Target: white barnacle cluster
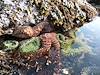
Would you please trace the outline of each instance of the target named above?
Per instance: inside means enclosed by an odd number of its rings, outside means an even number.
[[[60,26],[61,27],[65,30],[71,29],[75,27],[79,27],[83,25],[83,24],[88,21],[87,20],[95,16],[96,10],[94,10],[95,8],[93,7],[84,0],[80,1],[81,0],[1,0],[0,3],[0,7],[1,5],[0,9],[3,9],[0,12],[0,26],[7,27],[8,27],[10,23],[11,26],[11,21],[15,26],[18,25],[23,25],[36,24],[45,20],[46,19],[47,19],[51,22],[56,26]],[[1,16],[4,15],[4,17]]]
[[[2,10],[0,12],[0,26],[3,27],[8,27],[10,23],[11,22],[16,25],[23,25],[33,23],[34,24],[40,22],[40,20],[44,17],[40,16],[39,17],[39,12],[36,7],[34,3],[33,5],[33,2],[30,0],[31,1],[25,0],[4,0],[0,1],[0,6],[2,3],[2,9],[1,7]]]
[[[3,25],[3,27],[9,26],[10,20],[8,19],[6,14],[0,14],[0,25],[1,29]]]

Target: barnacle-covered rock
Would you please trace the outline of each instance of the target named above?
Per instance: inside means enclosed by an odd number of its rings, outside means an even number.
[[[18,47],[19,44],[18,41],[12,40],[7,40],[3,42],[3,46],[2,46],[4,51],[12,50]]]
[[[29,64],[25,64],[27,61],[28,60],[29,62],[34,61],[34,57],[35,58],[37,62],[37,59],[43,56],[47,56],[52,58],[54,64],[56,64],[55,69],[54,69],[56,74],[54,75],[60,75],[61,57],[60,52],[61,54],[61,49],[63,49],[63,52],[67,54],[67,53],[69,54],[73,52],[70,48],[73,40],[70,40],[70,42],[65,40],[65,36],[61,35],[58,35],[58,39],[57,40],[56,30],[60,32],[65,32],[72,29],[73,28],[82,26],[85,22],[89,22],[96,14],[96,10],[91,5],[86,2],[86,0],[1,0],[0,3],[0,27],[7,30],[11,28],[12,30],[12,36],[13,36],[21,38],[27,38],[34,37],[32,38],[21,42],[19,47],[19,51],[17,51],[11,56],[13,60],[17,60],[18,65],[17,65],[18,67],[21,66],[18,62],[24,63],[24,67],[25,66]],[[29,53],[28,57],[27,54],[25,55],[24,53]],[[60,40],[60,43],[57,41]],[[24,55],[21,55],[22,52]],[[23,59],[26,59],[24,62]],[[41,42],[40,44],[40,40],[41,38]],[[7,31],[5,34],[8,33]],[[38,38],[39,36],[40,38],[40,39]],[[68,49],[69,47],[69,51]],[[32,54],[33,52],[34,54]],[[33,55],[35,54],[35,56]],[[9,58],[8,56],[7,58]],[[46,22],[43,22],[44,21]],[[35,26],[32,26],[33,25]],[[61,46],[60,44],[61,43]],[[16,64],[16,61],[15,62]]]
[[[66,29],[66,31],[76,27],[78,27],[82,26],[85,22],[89,22],[90,20],[91,19],[97,14],[96,9],[90,5],[90,4],[85,1],[87,0],[29,0],[31,1],[25,0],[15,0],[17,1],[11,0],[2,0],[1,2],[0,0],[0,5],[3,5],[0,8],[2,9],[0,15],[1,19],[0,17],[0,26],[3,27],[8,27],[12,25],[14,26],[34,24],[36,25],[36,24],[41,22],[45,20],[46,19],[55,26],[57,27],[61,27],[65,32]]]
[[[40,39],[37,37],[33,37],[33,38],[26,40],[22,41],[20,44],[19,48],[20,52],[24,53],[28,53],[33,52],[33,53],[37,51],[40,47],[41,43],[40,44]]]
[[[87,67],[83,67],[81,73],[81,75],[89,75],[93,74],[98,75],[100,74],[99,67],[97,66],[91,66]]]

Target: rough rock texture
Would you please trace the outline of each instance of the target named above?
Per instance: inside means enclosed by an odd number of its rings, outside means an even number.
[[[0,15],[0,27],[6,28],[9,27],[13,27],[21,25],[26,25],[35,24],[35,25],[40,22],[46,20],[44,19],[48,19],[50,22],[59,27],[61,27],[65,30],[68,30],[75,27],[79,27],[83,25],[85,21],[86,22],[87,22],[91,19],[96,15],[96,9],[92,7],[89,3],[86,2],[86,0],[54,0],[56,1],[52,0],[29,0],[31,1],[25,0],[1,0],[0,3],[0,10],[1,8]]]
[[[100,1],[98,0],[87,0],[88,2],[93,3],[96,5],[100,5]]]
[[[98,0],[86,0],[91,4],[97,9],[99,17],[100,15],[100,1]]]
[[[61,49],[60,44],[57,38],[57,34],[56,33],[60,32],[64,34],[65,32],[74,28],[82,26],[85,23],[90,21],[95,17],[97,13],[95,8],[90,5],[90,4],[85,1],[87,0],[1,0],[0,3],[0,28],[4,30],[4,34],[10,34],[15,37],[22,38],[39,37],[40,37],[41,41],[41,46],[39,50],[36,53],[32,54],[33,53],[24,55],[22,55],[17,49],[14,53],[10,54],[8,52],[6,59],[4,60],[3,61],[9,65],[10,65],[11,69],[10,71],[15,68],[15,72],[17,70],[18,72],[17,68],[22,68],[21,66],[25,66],[26,70],[22,69],[21,71],[24,70],[24,71],[29,69],[35,67],[35,71],[38,73],[34,75],[46,75],[47,75],[46,71],[42,72],[42,74],[41,73],[41,68],[44,68],[43,64],[44,65],[49,64],[51,61],[54,66],[54,64],[57,65],[53,67],[54,73],[53,75],[62,75],[60,74],[61,70]],[[40,58],[43,57],[45,58],[45,61],[41,60],[45,63],[42,64]],[[48,64],[47,61],[48,63],[48,58],[52,59],[51,60]],[[12,64],[13,62],[14,66],[12,66]],[[22,74],[26,75],[27,74],[22,73]],[[3,66],[4,68],[6,67],[4,66]],[[49,72],[48,75],[50,75]],[[8,59],[9,61],[6,60]],[[3,64],[2,62],[0,63]],[[11,62],[10,60],[11,58]],[[34,60],[35,58],[35,62]],[[2,60],[0,60],[1,62]],[[38,64],[37,62],[38,60]],[[3,71],[2,69],[1,71]],[[40,74],[39,73],[40,71]]]

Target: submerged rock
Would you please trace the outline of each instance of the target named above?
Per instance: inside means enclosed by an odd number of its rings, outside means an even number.
[[[92,53],[92,49],[87,43],[87,42],[82,40],[81,38],[77,37],[76,36],[75,31],[72,30],[68,33],[72,35],[69,35],[72,37],[67,37],[67,39],[64,38],[66,37],[62,34],[58,34],[57,36],[61,46],[61,49],[62,53],[66,56],[70,56],[68,57],[73,56],[75,56],[83,54]]]
[[[75,38],[74,40],[71,41],[69,40],[66,42],[65,46],[62,47],[62,51],[65,56],[77,56],[77,55],[81,55],[81,54],[88,54],[92,52],[92,48],[87,44],[87,42],[82,41],[82,39],[79,38]],[[70,43],[68,44],[68,43]],[[69,45],[69,46],[68,46]]]
[[[36,68],[38,72],[39,70],[38,68],[44,67],[45,64],[42,65],[42,66],[37,63],[37,60],[41,61],[38,59],[42,57],[43,57],[47,60],[50,56],[50,60],[51,59],[53,64],[55,64],[54,67],[54,74],[59,75],[60,75],[61,69],[61,49],[65,50],[64,51],[73,55],[72,52],[74,53],[74,50],[69,49],[69,52],[67,52],[67,48],[70,48],[73,40],[71,39],[64,40],[66,39],[65,37],[67,34],[66,35],[64,33],[72,29],[74,29],[81,26],[85,23],[90,21],[95,17],[97,13],[95,8],[90,5],[90,4],[85,1],[87,0],[8,0],[1,0],[0,3],[0,26],[2,29],[7,30],[9,31],[11,28],[11,36],[17,37],[22,39],[25,38],[30,38],[32,39],[28,39],[21,42],[19,46],[19,50],[13,53],[6,55],[7,56],[9,55],[10,57],[5,57],[8,58],[3,61],[7,63],[7,65],[13,66],[14,65],[14,68],[11,67],[13,69],[9,70],[14,72],[13,68],[14,69],[16,70],[19,68],[17,67],[22,68],[21,66],[24,66],[23,70],[26,71],[31,65],[31,68],[35,67],[35,70]],[[56,34],[57,32],[63,33],[60,35],[60,34],[58,35],[60,42],[58,40]],[[21,55],[25,53],[29,53],[29,55]],[[32,54],[36,52],[36,55]],[[46,74],[48,73],[44,74],[42,75],[48,75]],[[63,44],[60,46],[60,43]],[[70,35],[74,35],[74,32],[73,34]],[[74,37],[72,36],[71,36],[72,38]],[[40,38],[40,39],[38,38],[39,36]],[[9,47],[9,45],[6,46]],[[22,73],[22,74],[26,75],[23,73]],[[64,34],[64,36],[62,35],[63,34]],[[11,45],[10,48],[12,45],[11,43]],[[40,42],[41,40],[41,44]],[[11,62],[10,60],[11,58]],[[1,64],[3,64],[2,62]],[[31,38],[32,37],[34,38]],[[8,60],[10,61],[7,61]]]
[[[69,75],[69,73],[68,69],[64,68],[63,70],[62,68],[62,73],[65,75]]]
[[[87,66],[89,67],[84,67],[82,70],[81,75],[99,75],[100,73],[99,69],[100,69],[99,67],[93,66]]]

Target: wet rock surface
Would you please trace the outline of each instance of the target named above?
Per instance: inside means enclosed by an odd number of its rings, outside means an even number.
[[[100,1],[98,0],[88,0],[88,2],[92,4],[94,6],[95,6],[98,11],[98,15],[100,16]]]
[[[96,9],[84,0],[75,0],[77,1],[71,0],[28,0],[1,0],[0,3],[0,28],[1,28],[0,33],[2,40],[0,40],[1,43],[8,40],[15,40],[19,42],[20,44],[18,47],[16,47],[14,51],[10,52],[4,51],[4,50],[1,45],[0,56],[0,70],[1,75],[5,75],[3,74],[10,75],[55,75],[61,75],[61,71],[62,65],[61,60],[61,40],[63,40],[62,42],[68,42],[65,40],[69,38],[74,38],[74,33],[69,31],[71,31],[73,29],[81,27],[84,23],[89,22],[97,15]],[[11,51],[12,50],[12,46],[14,46],[14,44],[10,42],[6,43],[7,44],[3,44],[8,48],[9,46]],[[39,37],[39,39],[38,40],[34,39],[34,41],[30,40],[33,36],[34,38]],[[29,41],[25,42],[23,43],[25,44],[21,44],[21,41],[28,39],[27,40]],[[58,40],[57,34],[61,34]],[[22,46],[21,48],[22,52],[20,52],[19,47],[20,49],[20,45]],[[38,49],[36,45],[38,41],[38,47],[39,47]],[[34,51],[32,52],[33,49],[30,48],[34,48]],[[68,45],[71,45],[72,41],[71,43]],[[39,41],[40,38],[40,43]],[[28,47],[26,48],[23,47]],[[24,52],[25,50],[25,54]]]

